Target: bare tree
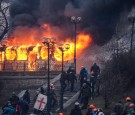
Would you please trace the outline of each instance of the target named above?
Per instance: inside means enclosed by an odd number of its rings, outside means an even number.
[[[9,29],[8,17],[9,13],[9,2],[6,0],[0,0],[0,42],[7,33]]]

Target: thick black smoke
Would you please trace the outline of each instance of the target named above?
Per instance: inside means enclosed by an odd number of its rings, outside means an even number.
[[[61,31],[60,38],[71,37],[73,34],[73,26],[71,22],[69,17],[73,16],[73,15],[82,17],[82,21],[78,25],[78,30],[92,35],[95,43],[99,45],[103,45],[104,44],[111,39],[112,34],[114,33],[114,29],[118,20],[119,20],[120,13],[125,9],[130,10],[135,4],[135,0],[11,0],[10,13],[10,19],[11,17],[10,24],[11,30],[12,30],[19,26],[38,27],[40,28],[42,24],[47,23],[51,25],[55,28],[54,31],[57,29],[57,31]]]

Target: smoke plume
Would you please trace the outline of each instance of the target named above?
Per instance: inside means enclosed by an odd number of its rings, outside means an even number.
[[[75,16],[80,16],[82,17],[82,21],[78,24],[77,25],[77,32],[82,32],[90,34],[93,38],[94,42],[99,45],[103,45],[104,44],[110,40],[115,28],[116,24],[119,19],[120,14],[123,10],[124,9],[130,10],[135,3],[135,0],[11,0],[10,13],[10,34],[14,32],[14,30],[15,32],[17,27],[21,27],[36,28],[40,28],[44,24],[50,24],[52,27],[52,32],[58,31],[60,32],[59,36],[62,40],[63,39],[67,37],[71,37],[75,34],[73,34],[74,30],[73,25],[70,20],[70,17],[74,15]]]

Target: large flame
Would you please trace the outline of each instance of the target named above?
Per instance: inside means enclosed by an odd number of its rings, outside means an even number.
[[[37,31],[34,30],[36,29],[30,30],[29,34],[25,34],[25,36],[23,31],[27,28],[21,28],[22,31],[17,32],[13,35],[16,37],[11,37],[7,39],[5,43],[7,47],[6,48],[5,52],[3,51],[0,52],[0,61],[9,60],[27,60],[28,62],[28,66],[29,70],[36,70],[36,60],[40,60],[39,59],[43,60],[47,60],[48,54],[47,50],[47,46],[44,46],[44,44],[42,44],[42,40],[40,39],[35,39],[35,36],[37,36]],[[56,44],[54,50],[54,57],[57,61],[61,61],[62,55],[62,53],[58,48],[57,42],[58,43],[68,44],[67,43],[71,46],[70,47],[67,51],[64,52],[64,61],[68,61],[73,60],[74,56],[74,38],[67,38],[65,42],[58,39],[56,39]],[[76,53],[77,57],[81,55],[81,54],[84,50],[85,49],[91,44],[92,40],[91,36],[87,34],[82,34],[82,33],[77,36],[76,45]],[[57,36],[51,35],[50,29],[51,29],[49,25],[44,24],[43,27],[48,29],[47,30],[46,32],[41,35],[43,36],[52,37],[52,36],[57,38]],[[51,50],[49,53],[51,54]],[[19,38],[18,36],[19,34]]]

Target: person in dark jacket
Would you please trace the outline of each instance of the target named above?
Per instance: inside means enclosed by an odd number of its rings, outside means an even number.
[[[116,115],[122,115],[122,112],[123,106],[121,101],[118,101],[115,105],[113,111]]]
[[[94,64],[91,68],[90,71],[90,73],[93,71],[95,77],[97,78],[97,77],[100,73],[100,69],[98,65],[95,63]]]
[[[21,111],[21,115],[27,115],[29,108],[29,107],[28,103],[24,100],[21,99],[21,101],[20,99],[17,105],[17,108],[18,106]]]
[[[67,86],[66,81],[67,80],[67,76],[66,72],[63,71],[62,75],[61,73],[60,81],[61,87],[63,90],[64,92]]]
[[[40,93],[44,95],[45,91],[42,85],[40,88]]]
[[[88,105],[89,99],[91,96],[91,92],[89,86],[85,83],[83,83],[83,87],[81,89],[80,93],[78,97],[79,100],[81,96],[82,100],[82,104],[83,103],[82,109],[86,109]]]
[[[70,90],[70,72],[73,72],[72,66],[71,65],[67,71],[67,90]]]
[[[14,107],[16,107],[17,102],[18,104],[19,98],[15,93],[14,91],[12,94],[12,96],[9,100],[13,106]]]
[[[93,104],[90,104],[87,110],[86,115],[94,115],[94,111],[95,107]]]
[[[9,100],[7,104],[4,108],[3,106],[3,111],[2,115],[15,115],[15,108],[12,106],[10,101]]]
[[[128,114],[128,113],[130,110],[130,106],[129,106],[132,102],[131,97],[126,97],[126,103],[124,104],[122,114],[124,115]]]
[[[81,108],[80,109],[80,104],[77,102],[76,101],[74,108],[71,110],[70,115],[82,115]]]
[[[27,101],[29,105],[30,101],[30,94],[28,90],[26,90],[24,95],[23,96],[23,100]]]
[[[74,87],[75,79],[77,83],[77,79],[74,73],[72,72],[70,72],[69,78],[71,85],[70,91],[72,92],[74,89]]]
[[[80,89],[82,87],[84,80],[84,78],[88,79],[87,78],[88,73],[85,67],[83,66],[81,66],[80,75],[79,74],[80,85]]]
[[[50,101],[51,105],[51,108],[55,106],[57,102],[57,96],[56,96],[54,84],[50,84],[50,97],[51,103]]]

